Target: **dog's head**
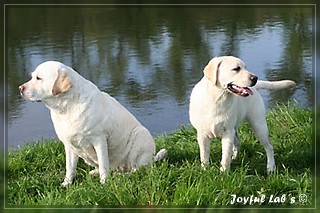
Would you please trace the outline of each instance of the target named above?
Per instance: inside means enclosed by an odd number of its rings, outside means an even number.
[[[32,73],[32,77],[31,80],[18,87],[20,91],[21,96],[28,100],[33,101],[41,101],[50,98],[58,96],[59,94],[66,93],[72,86],[71,80],[68,75],[68,71],[69,67],[59,62],[55,61],[46,61],[38,66]]]
[[[246,70],[246,67],[244,62],[238,58],[231,56],[224,56],[222,57],[216,57],[210,60],[206,67],[205,66],[204,73],[205,77],[209,79],[215,86],[226,90],[234,94],[245,97],[254,94],[248,87],[254,86],[257,82],[258,77]]]

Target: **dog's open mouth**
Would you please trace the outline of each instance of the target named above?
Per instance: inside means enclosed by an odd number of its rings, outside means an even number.
[[[240,96],[246,97],[250,95],[253,95],[252,89],[251,91],[248,87],[241,87],[236,85],[232,83],[228,83],[230,84],[227,84],[227,89],[231,91],[233,93]]]

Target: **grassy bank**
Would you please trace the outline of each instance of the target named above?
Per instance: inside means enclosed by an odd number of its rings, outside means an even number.
[[[243,197],[252,195],[260,198],[265,196],[265,200],[261,205],[290,205],[291,201],[295,207],[309,206],[313,204],[312,170],[314,165],[312,130],[312,114],[310,110],[302,109],[294,105],[288,106],[283,105],[272,110],[268,113],[267,118],[271,140],[274,146],[277,169],[275,173],[269,176],[265,175],[266,165],[266,157],[264,149],[254,136],[250,128],[245,123],[239,130],[239,135],[241,139],[241,150],[237,160],[233,161],[230,172],[220,174],[221,145],[220,140],[213,140],[211,147],[211,165],[206,171],[201,171],[199,159],[199,151],[196,139],[196,131],[190,127],[182,127],[173,133],[160,136],[156,138],[158,149],[165,147],[170,151],[167,159],[148,168],[142,168],[136,172],[130,173],[112,173],[104,186],[100,185],[98,177],[92,177],[88,174],[91,168],[80,159],[74,184],[67,188],[61,188],[60,184],[63,180],[65,173],[65,156],[63,146],[61,142],[46,140],[42,142],[24,146],[17,151],[9,151],[8,156],[7,177],[8,181],[7,194],[7,202],[9,206],[22,205],[97,205],[106,206],[125,205],[129,206],[146,205],[176,205],[191,207],[196,205],[209,206],[218,206],[227,205],[231,208],[232,194]],[[300,202],[299,197],[302,193],[308,197],[304,202]]]

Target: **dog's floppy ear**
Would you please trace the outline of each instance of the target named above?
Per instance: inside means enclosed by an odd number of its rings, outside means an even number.
[[[66,72],[65,68],[61,68],[63,69],[58,70],[58,76],[53,86],[52,90],[52,94],[55,96],[62,93],[66,92],[72,87],[72,83]]]
[[[222,61],[223,60],[219,57],[214,57],[216,58],[211,59],[207,65],[204,69],[203,71],[206,78],[207,78],[215,85],[217,84],[218,76],[218,70],[220,65]]]

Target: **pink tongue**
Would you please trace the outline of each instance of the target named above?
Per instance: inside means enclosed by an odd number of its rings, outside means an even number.
[[[243,87],[241,89],[243,94],[244,93],[248,93],[249,95],[253,95],[253,93],[249,88]]]

